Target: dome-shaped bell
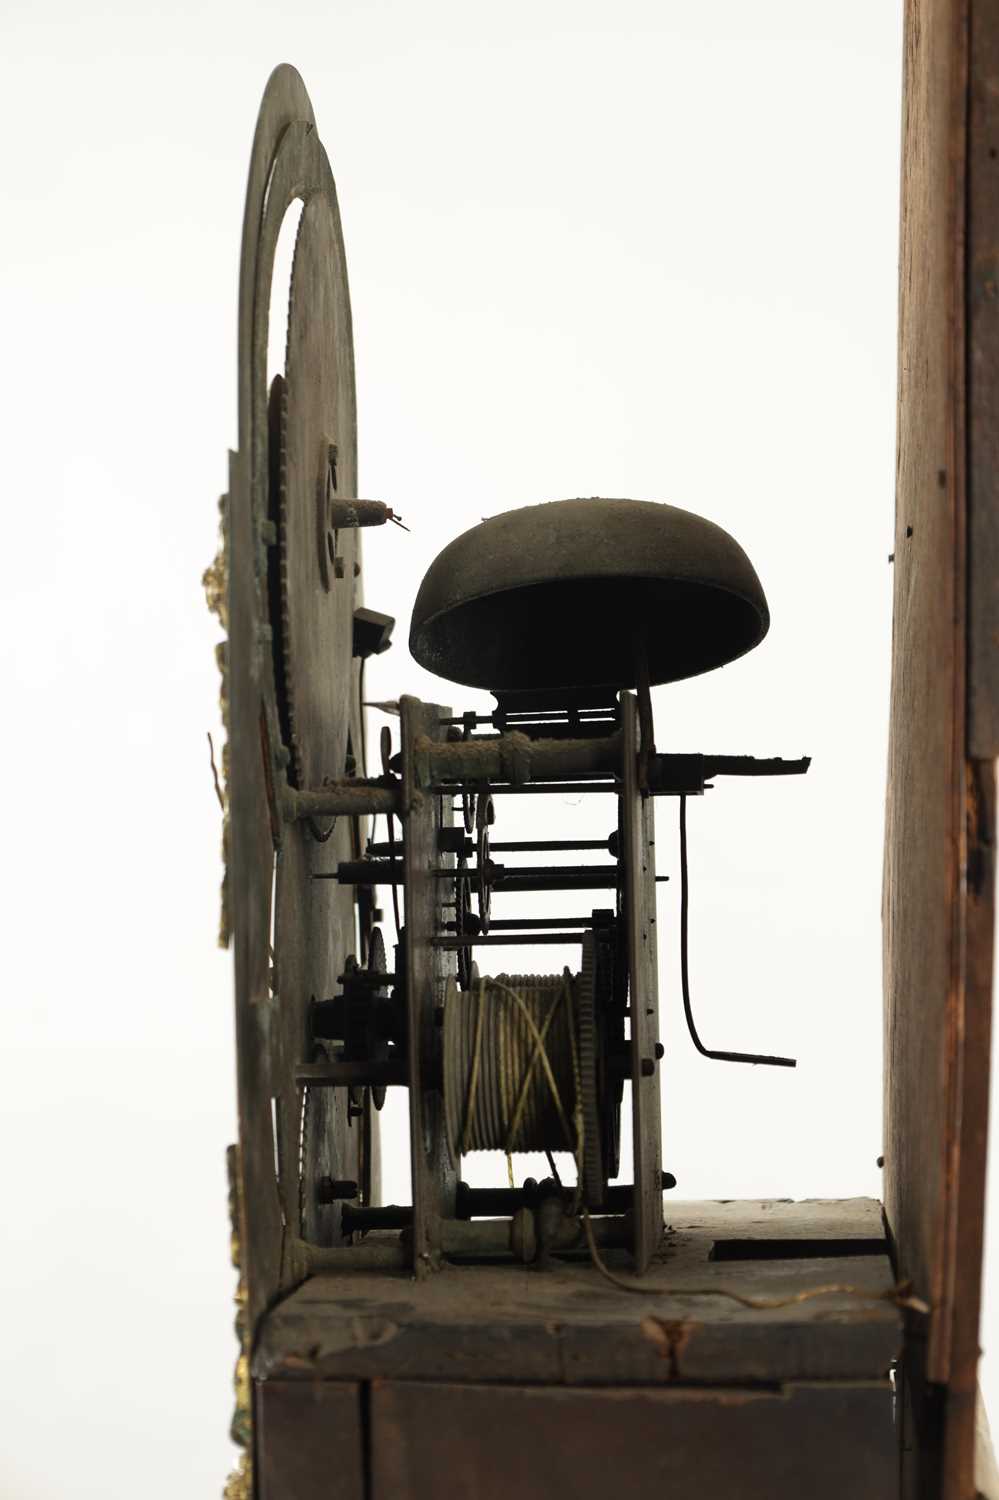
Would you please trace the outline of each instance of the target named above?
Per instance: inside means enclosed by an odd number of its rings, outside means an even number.
[[[490,518],[453,540],[438,556],[423,579],[413,611],[409,649],[427,670],[457,683],[500,692],[635,686],[638,656],[646,650],[651,683],[675,681],[702,673],[742,656],[761,641],[769,626],[769,611],[761,585],[745,552],[727,532],[702,517],[666,504],[624,499],[593,498],[558,501],[506,512]]]

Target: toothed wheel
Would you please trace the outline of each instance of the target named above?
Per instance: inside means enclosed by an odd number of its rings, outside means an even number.
[[[362,603],[356,534],[329,538],[327,503],[356,495],[356,430],[351,322],[344,253],[334,181],[306,92],[295,70],[282,66],[272,76],[261,108],[250,165],[240,269],[239,358],[239,452],[231,457],[226,523],[228,649],[226,655],[231,807],[229,869],[236,967],[237,1053],[240,1071],[242,1188],[253,1227],[247,1238],[250,1327],[281,1291],[287,1237],[298,1230],[320,1245],[340,1242],[339,1214],[315,1198],[315,1176],[360,1182],[362,1150],[376,1164],[376,1145],[362,1148],[357,1122],[348,1118],[346,1090],[300,1090],[294,1066],[313,1057],[303,1049],[310,996],[332,996],[357,937],[353,890],[330,883],[320,890],[312,877],[355,855],[357,824],[347,817],[283,824],[278,809],[284,780],[313,788],[342,777],[350,743],[364,775],[360,661],[353,657],[353,612]],[[282,336],[271,315],[276,249],[290,214],[300,213],[290,288],[285,369],[270,382],[267,351]]]
[[[489,931],[491,904],[489,830],[495,819],[494,804],[487,787],[483,787],[478,794],[475,812],[477,871],[476,891],[478,902],[479,934],[485,936]]]
[[[298,786],[320,786],[326,778],[340,777],[347,752],[353,670],[353,614],[356,601],[355,564],[360,564],[357,531],[333,531],[328,523],[331,500],[356,495],[353,370],[336,335],[340,322],[350,323],[349,309],[337,295],[338,279],[327,272],[343,258],[331,205],[316,196],[303,209],[297,235],[291,281],[285,373],[280,387],[277,463],[272,460],[271,477],[277,491],[278,588],[277,592],[279,676],[283,690],[282,719],[291,758],[290,775]]]
[[[369,973],[385,974],[387,970],[385,947],[381,930],[375,926],[372,931],[369,943],[367,967]],[[376,1110],[380,1111],[385,1103],[386,1089],[383,1084],[370,1088],[370,1102]],[[369,1004],[373,1005],[377,1003],[375,991],[369,991]]]
[[[467,878],[468,868],[468,861],[462,857],[457,860],[457,877],[454,882],[455,902],[455,931],[457,936],[470,937],[478,928],[478,921],[473,915],[471,908],[470,882]],[[469,945],[457,948],[456,955],[459,987],[463,990],[470,989],[472,980],[472,949]]]
[[[578,1040],[580,1101],[583,1124],[583,1148],[582,1181],[585,1200],[590,1208],[600,1208],[604,1197],[605,1177],[603,1161],[599,1074],[601,1070],[598,1044],[599,968],[595,933],[591,930],[585,933],[582,946],[582,963],[578,988]]]

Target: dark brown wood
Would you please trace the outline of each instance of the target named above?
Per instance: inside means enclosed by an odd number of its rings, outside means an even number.
[[[966,305],[967,328],[968,644],[968,755],[981,760],[999,757],[999,15],[992,0],[969,0],[969,65],[968,72]]]
[[[362,1420],[362,1390],[357,1384],[309,1380],[258,1382],[255,1387],[256,1452],[256,1500],[369,1500],[364,1473],[364,1434]]]
[[[911,0],[907,10],[903,173],[893,673],[885,870],[886,1086],[885,1199],[902,1270],[933,1305],[930,1366],[932,1378],[945,1380],[949,1361],[945,1290],[945,1246],[952,1185],[947,1154],[956,1116],[959,892],[963,673],[963,591],[959,574],[963,486],[960,266],[961,172],[963,121],[963,36],[955,0]]]
[[[578,1500],[607,1500],[608,1495],[661,1496],[668,1500],[889,1500],[896,1492],[897,1458],[889,1387],[884,1379],[874,1383],[785,1387],[779,1390],[565,1390],[493,1386],[378,1382],[371,1394],[372,1500],[429,1500],[446,1492],[470,1500],[548,1500],[562,1495]]]
[[[925,1374],[926,1343],[920,1329],[911,1327],[907,1332],[904,1358],[897,1371],[897,1408],[900,1467],[900,1500],[939,1500],[942,1493],[942,1448],[944,1387],[927,1382]]]
[[[438,850],[438,833],[442,823],[451,824],[451,796],[442,797],[424,789],[416,770],[417,742],[422,739],[441,740],[447,733],[440,721],[449,717],[451,710],[403,696],[400,702],[403,773],[403,801],[406,949],[406,993],[409,1046],[410,1135],[413,1207],[412,1247],[414,1269],[418,1278],[439,1267],[441,1260],[441,1218],[454,1211],[458,1163],[452,1162],[446,1137],[442,1094],[425,1086],[431,1051],[439,1043],[440,1031],[434,1025],[434,1009],[443,1003],[447,978],[456,971],[455,956],[433,945],[433,939],[443,931],[445,883],[433,876],[443,857]]]
[[[588,1261],[565,1262],[543,1272],[510,1264],[450,1267],[420,1283],[403,1273],[314,1276],[270,1312],[261,1333],[253,1365],[257,1377],[322,1375],[335,1379],[395,1378],[563,1384],[656,1385],[684,1382],[754,1384],[788,1380],[874,1379],[882,1377],[901,1346],[901,1319],[890,1298],[894,1280],[887,1254],[728,1262],[709,1258],[718,1240],[873,1240],[882,1232],[880,1206],[871,1199],[836,1202],[671,1204],[666,1256],[642,1278],[649,1291],[637,1294],[607,1282]],[[693,1295],[706,1287],[782,1301],[776,1309],[751,1309],[723,1297]],[[831,1283],[851,1285],[864,1295],[826,1295],[795,1301],[795,1297]],[[626,1282],[631,1275],[628,1252],[606,1250],[606,1259]]]
[[[993,975],[996,797],[995,757],[999,756],[999,10],[988,0],[972,0],[969,7],[966,292],[967,346],[968,757],[974,757],[966,769],[967,907],[965,940],[966,1052],[975,1060],[963,1079],[962,1132],[953,1267],[962,1284],[953,1286],[954,1325],[944,1466],[957,1496],[969,1492],[975,1469],[974,1452],[991,1451],[976,1431],[980,1401],[977,1385],[982,1254]]]
[[[958,0],[908,0],[906,18],[893,661],[884,897],[885,962],[885,1201],[903,1275],[913,1277],[918,1293],[932,1304],[929,1378],[946,1381],[949,1367],[949,1310],[946,1303],[948,1223],[953,1210],[953,1175],[948,1153],[957,1118],[960,1000],[957,958],[959,944],[963,711],[963,591],[960,574],[962,508],[964,491],[961,260],[964,41]]]
[[[989,1101],[989,1076],[995,911],[996,770],[993,762],[969,762],[966,769],[966,885],[964,894],[963,1055],[960,1100],[961,1113],[955,1153],[955,1201],[950,1252],[948,1298],[951,1320],[951,1352],[945,1409],[944,1450],[945,1497],[960,1500],[974,1493],[980,1314]]]
[[[973,1464],[992,975],[995,789],[993,758],[999,751],[999,402],[999,314],[997,310],[999,63],[999,8],[982,0],[908,0],[906,11],[900,286],[898,449],[893,662],[885,873],[885,1200],[900,1271],[932,1305],[929,1325],[910,1338],[911,1385],[922,1393],[911,1409],[918,1431],[910,1450],[918,1492],[965,1500],[974,1494]]]
[[[640,744],[637,701],[632,694],[622,694],[622,787],[620,801],[623,857],[625,866],[625,918],[628,948],[631,1046],[634,1176],[634,1257],[637,1271],[645,1271],[662,1240],[663,1200],[661,1181],[661,1077],[655,1051],[659,1038],[658,999],[658,944],[656,920],[654,801],[641,793],[638,783],[638,759]],[[642,1062],[651,1058],[655,1070],[646,1077]]]

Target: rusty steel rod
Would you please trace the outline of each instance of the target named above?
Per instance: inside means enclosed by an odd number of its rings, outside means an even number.
[[[414,746],[417,771],[421,785],[428,786],[443,781],[499,781],[521,786],[527,782],[590,774],[613,774],[620,768],[622,751],[621,731],[595,739],[532,739],[519,730],[491,739],[436,742],[422,735]]]
[[[300,790],[289,788],[284,795],[283,802],[286,818],[290,821],[317,817],[344,816],[370,816],[399,813],[401,803],[401,788],[396,785],[387,786],[383,780],[352,778],[317,789]]]

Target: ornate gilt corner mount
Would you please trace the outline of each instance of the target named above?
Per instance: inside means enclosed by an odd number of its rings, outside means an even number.
[[[231,1440],[243,1449],[238,1465],[228,1477],[223,1493],[223,1500],[253,1500],[251,1388],[249,1370],[249,1336],[246,1311],[246,1279],[242,1261],[240,1184],[241,1180],[238,1145],[231,1145],[227,1150],[232,1263],[239,1275],[235,1294],[236,1312],[235,1326],[239,1347],[234,1377],[236,1400],[230,1430]]]

